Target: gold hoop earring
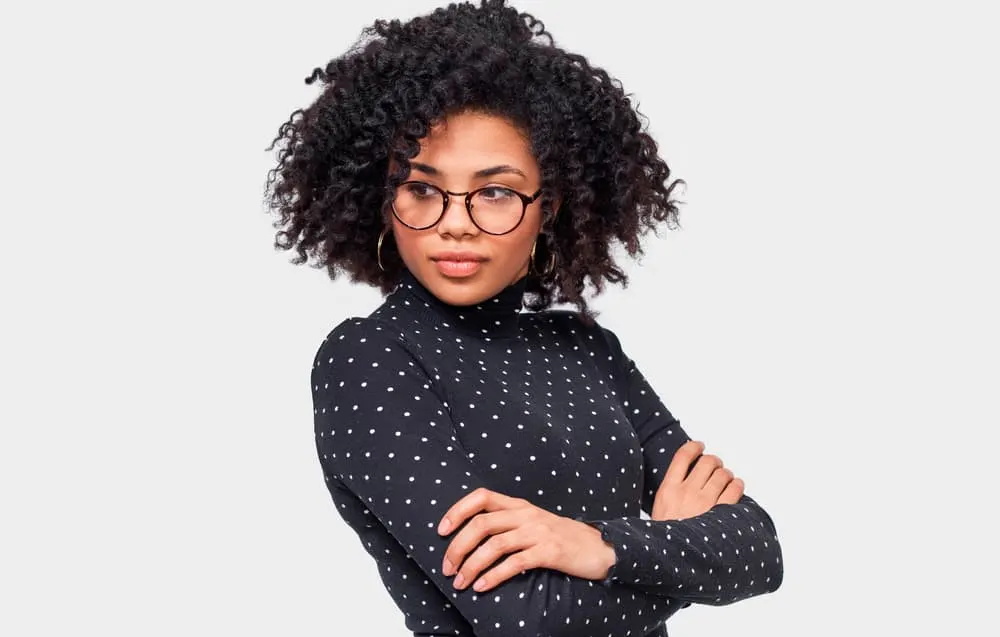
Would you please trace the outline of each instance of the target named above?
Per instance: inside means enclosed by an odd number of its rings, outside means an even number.
[[[556,257],[554,252],[550,252],[549,260],[545,270],[541,272],[538,272],[535,262],[537,239],[538,237],[536,236],[530,255],[529,264],[529,270],[534,269],[535,273],[542,277],[545,277],[551,274],[555,268]]]
[[[384,228],[379,236],[376,253],[377,255],[377,262],[380,269],[384,272],[385,270],[381,260],[381,250],[384,238],[389,228]]]

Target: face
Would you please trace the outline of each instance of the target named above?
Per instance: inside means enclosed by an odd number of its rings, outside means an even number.
[[[392,232],[404,264],[425,287],[441,300],[452,305],[473,305],[491,297],[527,274],[532,246],[540,230],[542,219],[540,198],[527,205],[523,219],[513,231],[500,235],[490,234],[478,228],[465,208],[465,196],[449,196],[447,209],[437,225],[416,231],[392,215]],[[517,128],[501,117],[476,113],[464,113],[451,116],[433,128],[421,142],[420,153],[411,160],[411,172],[407,179],[423,181],[446,191],[463,193],[488,186],[499,187],[483,193],[481,203],[473,205],[478,214],[486,215],[492,202],[508,188],[531,197],[540,189],[540,172],[527,140]],[[433,192],[429,189],[422,189],[415,196]],[[474,261],[455,263],[453,259]]]

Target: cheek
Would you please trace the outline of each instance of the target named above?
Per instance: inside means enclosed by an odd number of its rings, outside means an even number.
[[[507,243],[504,247],[504,254],[519,264],[529,257],[535,235],[532,233],[527,232],[519,235],[509,237]]]
[[[508,235],[494,237],[495,243],[492,252],[503,265],[504,269],[513,272],[523,267],[529,258],[532,247],[536,234],[532,232],[530,228],[525,228],[524,232],[516,231]]]
[[[425,238],[429,231],[415,231],[401,224],[394,219],[391,233],[395,249],[406,268],[412,271],[419,271],[424,266],[425,256],[429,251]]]
[[[419,253],[422,237],[426,232],[412,230],[393,219],[392,235],[399,252],[406,257],[411,257]]]
[[[540,230],[540,219],[529,209],[528,213],[520,226],[511,233],[497,237],[498,243],[503,243],[498,248],[497,254],[502,254],[505,262],[515,269],[524,265],[530,257],[532,247]]]

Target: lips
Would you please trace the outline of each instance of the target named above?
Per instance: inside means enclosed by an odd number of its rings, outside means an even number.
[[[431,257],[432,260],[436,261],[459,262],[481,262],[486,260],[486,257],[470,252],[442,252]]]
[[[470,277],[478,271],[482,262],[488,260],[481,255],[470,252],[442,252],[431,257],[439,273],[450,278],[459,278]]]

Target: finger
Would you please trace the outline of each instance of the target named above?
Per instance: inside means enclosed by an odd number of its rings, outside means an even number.
[[[540,552],[534,545],[516,553],[512,553],[505,559],[481,575],[474,584],[474,590],[481,592],[489,590],[516,576],[527,570],[538,567],[544,563],[539,559]]]
[[[683,481],[687,475],[692,462],[704,451],[705,447],[703,442],[690,440],[684,444],[675,452],[670,464],[664,476],[663,482],[672,483],[679,483]]]
[[[509,509],[500,511],[477,514],[460,530],[450,542],[442,559],[442,572],[447,576],[454,574],[461,569],[466,569],[467,556],[471,555],[483,542],[492,536],[502,534],[517,528],[524,522],[524,517],[521,509]],[[470,577],[466,572],[466,578]]]
[[[531,547],[533,543],[529,540],[526,533],[520,527],[516,527],[511,530],[490,537],[470,554],[456,576],[454,583],[456,590],[471,586],[493,565],[505,557]],[[495,585],[496,580],[486,577],[487,581]]]
[[[730,504],[737,504],[742,496],[743,495],[745,486],[743,480],[739,478],[734,478],[720,495],[717,503]]]
[[[687,479],[688,483],[698,488],[703,488],[708,481],[714,471],[718,468],[723,466],[721,458],[713,454],[705,454],[698,460]]]
[[[720,467],[715,470],[703,488],[711,497],[713,502],[716,502],[723,491],[727,487],[734,477],[732,471],[724,467]]]
[[[446,511],[439,524],[438,531],[440,535],[446,535],[459,527],[469,518],[482,511],[494,511],[521,505],[522,501],[504,494],[480,487],[460,499]]]

